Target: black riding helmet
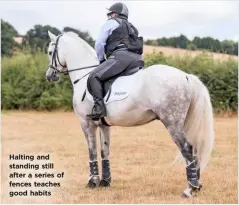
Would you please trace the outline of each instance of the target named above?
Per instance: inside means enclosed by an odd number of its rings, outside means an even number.
[[[110,11],[106,14],[109,15],[114,12],[115,13],[119,15],[122,15],[128,18],[128,9],[126,5],[122,3],[117,3],[113,4],[108,10]]]

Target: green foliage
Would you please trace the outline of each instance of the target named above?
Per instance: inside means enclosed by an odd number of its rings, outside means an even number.
[[[181,48],[186,49],[187,45],[188,45],[189,41],[186,36],[185,36],[181,34],[177,39],[176,37],[177,47]]]
[[[222,48],[223,52],[228,54],[232,54],[236,53],[237,50],[238,52],[238,47],[236,47],[234,42],[230,40],[231,41],[227,40],[223,40],[225,41],[222,41]]]
[[[7,34],[11,36],[17,36],[18,34],[18,33],[14,27],[7,22],[1,19],[1,24],[2,34]]]
[[[14,27],[8,23],[2,20],[1,21],[2,32],[1,39],[1,45],[2,49],[1,54],[3,56],[10,56],[14,54],[14,50],[15,51],[20,49],[23,52],[25,52],[33,54],[33,55],[38,52],[46,52],[48,44],[49,44],[50,40],[48,35],[48,31],[50,31],[56,35],[58,35],[62,32],[56,28],[49,25],[41,25],[39,24],[28,30],[25,35],[21,36],[23,37],[23,43],[21,46],[16,43],[13,38],[14,37],[18,36],[18,34]],[[94,40],[90,35],[88,32],[83,32],[77,29],[69,27],[64,27],[63,32],[72,31],[76,33],[93,47],[94,47]]]
[[[178,48],[182,48],[192,50],[201,49],[205,49],[211,51],[220,53],[224,53],[232,55],[238,55],[238,43],[233,41],[225,40],[221,42],[217,39],[211,38],[212,37],[207,37],[199,38],[201,37],[196,37],[191,41],[185,36],[181,34],[180,36],[176,37],[164,38],[166,37],[156,39],[154,40],[150,39],[146,41],[145,42],[146,45],[161,46],[168,46]]]
[[[49,26],[50,25],[41,26],[43,25],[35,25],[34,28],[30,29],[26,34],[24,37],[24,41],[23,45],[28,46],[29,46],[32,53],[39,51],[45,52],[47,48],[47,46],[50,41],[48,34],[48,30],[55,34],[55,35],[59,35],[61,32],[57,28]]]
[[[47,82],[45,78],[45,73],[47,69],[48,61],[47,56],[41,53],[37,53],[34,55],[18,55],[11,58],[4,57],[2,60],[2,109],[25,109],[46,110],[50,110],[62,108],[63,109],[71,109],[72,105],[72,86],[70,80],[65,76],[61,76],[63,77],[60,82],[56,83],[51,82]]]
[[[14,47],[18,47],[17,43],[13,40],[13,37],[18,36],[18,35],[17,31],[13,28],[13,26],[1,19],[1,43],[2,41],[1,48],[1,56],[11,56],[13,54],[14,48]]]
[[[189,50],[193,50],[193,51],[197,50],[197,46],[195,44],[191,43],[187,45],[187,49]]]
[[[63,109],[68,110],[72,109],[72,86],[68,76],[61,76],[60,82],[47,82],[45,78],[45,71],[46,73],[48,63],[47,56],[41,53],[36,53],[35,55],[25,54],[18,55],[11,58],[5,57],[2,60],[2,109],[24,109],[47,110]],[[222,62],[214,60],[211,55],[202,54],[195,57],[188,56],[182,57],[167,57],[162,52],[149,55],[144,58],[146,67],[155,64],[164,64],[176,67],[188,73],[196,74],[204,83],[209,90],[215,112],[231,111],[233,112],[237,111],[238,97],[237,85],[238,77],[237,62],[233,60],[222,61]]]

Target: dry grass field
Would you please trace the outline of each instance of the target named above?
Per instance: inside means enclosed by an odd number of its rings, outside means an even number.
[[[120,203],[237,203],[237,198],[238,194],[237,187],[237,160],[238,143],[237,132],[237,117],[224,118],[222,117],[215,117],[215,145],[210,162],[202,177],[203,179],[203,187],[196,197],[189,199],[182,199],[181,195],[186,186],[185,169],[183,164],[172,164],[178,150],[170,138],[167,131],[160,122],[153,122],[144,126],[132,128],[113,127],[111,134],[111,168],[113,181],[111,188],[105,188],[92,190],[85,188],[88,178],[88,148],[84,137],[80,127],[80,123],[73,112],[54,112],[48,113],[40,112],[4,112],[2,115],[2,179],[2,203]],[[48,197],[9,197],[9,189],[8,185],[9,181],[9,163],[8,158],[9,154],[47,154],[49,153],[51,157],[51,161],[55,163],[54,173],[64,171],[65,175],[63,179],[57,181],[61,181],[61,186],[57,188],[51,188],[52,195]]]
[[[173,48],[169,47],[155,46],[144,45],[144,55],[150,54],[154,52],[162,52],[167,56],[177,56],[181,57],[186,56],[190,56],[194,57],[202,53],[203,52],[198,50],[194,51],[186,50],[187,49]],[[238,61],[238,57],[236,56],[225,54],[209,52],[207,52],[207,54],[212,55],[214,59],[219,60],[227,60],[230,58],[236,61]]]

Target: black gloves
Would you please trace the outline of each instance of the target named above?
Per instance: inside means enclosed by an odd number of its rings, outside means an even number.
[[[105,61],[107,60],[105,59],[104,59],[100,61],[100,65],[101,64]]]

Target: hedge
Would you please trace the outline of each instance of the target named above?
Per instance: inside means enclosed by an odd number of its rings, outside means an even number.
[[[2,85],[1,89],[2,101],[1,108],[9,110],[15,109],[28,110],[55,110],[59,109],[68,110],[72,110],[72,86],[68,76],[61,76],[60,82],[46,82],[45,75],[48,63],[47,55],[40,53],[34,55],[26,54],[20,54],[11,58],[7,57],[2,57]],[[162,53],[153,53],[144,57],[146,67],[155,64],[164,64],[176,67],[186,72],[197,75],[203,82],[209,90],[213,106],[215,112],[237,112],[238,96],[238,66],[236,61],[231,59],[220,61],[213,59],[213,57],[207,54],[201,54],[195,57],[189,56],[178,57],[172,56],[166,56]]]

